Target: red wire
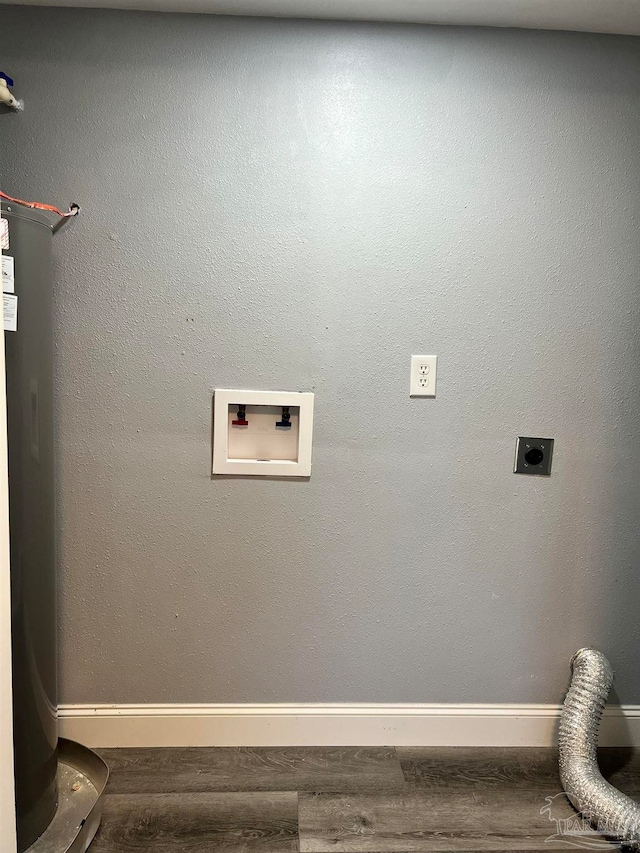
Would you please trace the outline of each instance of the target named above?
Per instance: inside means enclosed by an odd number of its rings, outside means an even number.
[[[55,206],[45,204],[37,202],[31,202],[11,197],[0,191],[0,197],[8,201],[24,205],[31,208],[52,212],[61,217],[67,217],[76,215],[78,209],[74,209],[67,212],[63,212]]]

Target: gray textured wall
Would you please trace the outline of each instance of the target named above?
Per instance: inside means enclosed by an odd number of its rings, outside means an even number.
[[[615,661],[620,701],[640,702],[637,671],[640,576],[640,239],[640,39],[576,34],[258,20],[2,7],[2,67],[13,75],[27,111],[0,119],[4,191],[84,207],[81,218],[55,239],[62,699],[68,702],[381,701],[556,702],[566,685],[570,653],[585,642],[601,646]],[[317,393],[313,474],[310,482],[210,481],[210,391],[232,387],[312,389]],[[511,474],[516,434],[556,437],[555,471],[549,480]],[[440,356],[438,399],[408,401],[409,356],[432,351]]]

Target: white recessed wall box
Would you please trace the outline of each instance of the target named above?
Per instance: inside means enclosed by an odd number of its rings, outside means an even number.
[[[309,477],[311,470],[314,394],[307,392],[254,391],[231,389],[217,389],[214,393],[213,419],[213,475],[224,475],[294,477]]]

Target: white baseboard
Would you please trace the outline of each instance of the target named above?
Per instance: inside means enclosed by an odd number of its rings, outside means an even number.
[[[168,705],[149,704],[145,705],[61,705],[59,711],[60,735],[94,747],[211,746],[351,746],[402,745],[429,746],[551,746],[555,743],[561,706],[537,705],[326,704]],[[607,746],[640,746],[640,706],[617,706],[606,709],[601,729],[600,744]]]

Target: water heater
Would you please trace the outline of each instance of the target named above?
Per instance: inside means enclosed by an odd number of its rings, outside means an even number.
[[[12,259],[13,286],[18,304],[14,331],[5,330],[9,467],[13,689],[14,703],[14,737],[18,848],[21,852],[42,835],[57,811],[57,747],[56,618],[53,375],[52,297],[51,266],[52,228],[47,213],[3,204],[2,216],[6,219],[9,244],[3,255]]]

